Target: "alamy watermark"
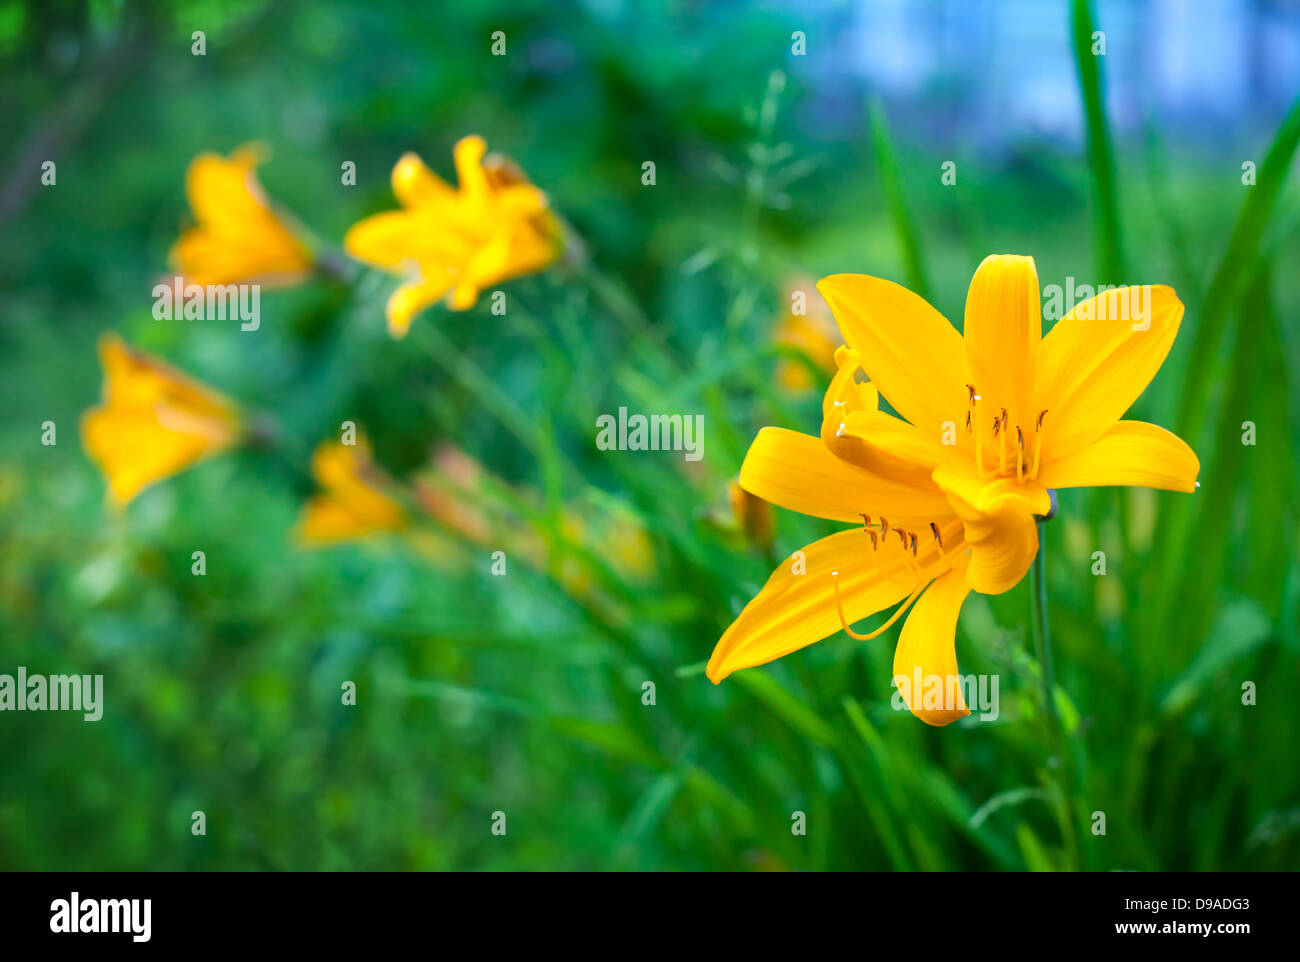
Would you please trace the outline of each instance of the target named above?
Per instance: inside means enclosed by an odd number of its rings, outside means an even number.
[[[617,416],[605,413],[596,418],[597,435],[596,443],[599,450],[642,451],[683,451],[685,460],[698,462],[703,456],[704,415],[628,414],[627,407],[619,407]]]
[[[891,680],[895,690],[891,703],[895,710],[908,710],[909,705],[927,711],[958,711],[964,705],[982,721],[995,721],[999,716],[999,675],[952,675],[924,674],[918,665],[911,676],[898,674]]]
[[[103,715],[103,675],[28,675],[25,667],[19,666],[16,675],[0,674],[0,711],[80,711],[85,721],[98,721]]]
[[[158,283],[153,289],[153,318],[160,320],[241,320],[240,329],[244,331],[256,331],[260,326],[260,284],[199,285],[195,283],[185,284],[182,276],[175,276],[170,283]]]
[[[1151,285],[1076,285],[1074,276],[1067,276],[1065,286],[1049,285],[1043,288],[1043,318],[1050,320],[1058,320],[1072,310],[1076,319],[1101,321],[1116,320],[1131,322],[1133,331],[1147,331],[1151,324],[1152,302]],[[1114,292],[1113,296],[1103,297],[1106,292]]]

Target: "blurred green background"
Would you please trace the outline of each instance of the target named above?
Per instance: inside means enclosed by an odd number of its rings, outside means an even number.
[[[0,439],[0,671],[103,673],[106,711],[97,724],[72,713],[0,713],[0,867],[7,869],[1293,869],[1300,865],[1300,746],[1291,702],[1300,683],[1296,487],[1300,187],[1288,175],[1300,130],[1294,45],[1266,59],[1249,38],[1298,35],[1293,3],[1220,3],[1188,28],[1167,4],[1010,4],[888,4],[888,18],[849,4],[213,3],[0,3]],[[958,323],[972,270],[990,251],[1034,254],[1042,283],[1172,283],[1188,308],[1173,354],[1132,414],[1180,431],[1202,458],[1197,495],[1111,489],[1065,492],[1045,540],[1057,674],[1070,739],[1062,755],[1046,739],[1025,583],[1001,597],[969,596],[957,632],[962,671],[1001,675],[1001,718],[932,729],[889,706],[894,630],[872,644],[837,637],[713,687],[701,669],[721,633],[780,558],[835,527],[779,510],[774,547],[752,545],[731,521],[726,491],[756,430],[771,423],[815,433],[823,387],[791,396],[776,381],[781,362],[808,363],[773,341],[792,279],[854,271],[907,282]],[[360,216],[392,206],[387,173],[408,148],[449,178],[451,144],[472,131],[519,162],[590,246],[591,269],[509,282],[509,313],[427,311],[402,342],[384,332],[382,277],[262,293],[262,327],[152,319],[150,294],[186,212],[183,171],[194,154],[260,139],[273,149],[259,176],[270,195],[330,245]],[[77,421],[101,391],[94,340],[110,329],[255,409],[273,412],[299,455],[228,454],[151,488],[117,518],[78,440]],[[395,537],[306,553],[287,537],[311,486],[304,457],[347,418],[363,427],[388,472],[410,478],[440,444],[455,444],[510,486],[512,510],[485,495],[481,511],[502,520],[509,574],[493,578],[486,545],[448,556]],[[597,451],[594,418],[618,410],[705,414],[705,457]],[[610,547],[608,527],[565,523],[575,515],[643,526],[654,560],[641,577],[591,559]],[[1205,63],[1213,109],[1165,83],[1183,61]],[[1108,30],[1107,57],[1090,55],[1092,29]],[[573,562],[592,570],[581,592],[564,573]],[[356,680],[359,705],[341,706],[339,684]],[[44,159],[57,161],[57,186],[38,183]],[[507,33],[507,56],[489,56],[493,30]],[[207,576],[190,575],[191,551],[206,551]],[[190,835],[192,811],[207,813],[207,836]],[[940,184],[942,161],[957,162],[957,185]],[[58,445],[39,443],[45,420],[57,422]],[[339,184],[345,160],[357,163],[357,186]],[[807,836],[791,834],[794,811],[807,813]],[[508,817],[506,836],[490,834],[493,811]],[[1242,185],[1242,162],[1258,164],[1256,185]],[[1242,445],[1242,422],[1256,423],[1257,445]]]

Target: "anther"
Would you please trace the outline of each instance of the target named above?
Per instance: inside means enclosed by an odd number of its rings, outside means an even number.
[[[1017,481],[1021,483],[1024,479],[1024,440],[1023,433],[1018,425],[1016,428],[1017,440]]]
[[[943,549],[943,543],[940,530],[936,523],[932,521],[929,525],[932,531],[933,536],[941,552]]]
[[[968,391],[969,402],[973,408],[977,399],[976,389],[973,384],[967,383],[966,386]]]
[[[1036,479],[1039,471],[1042,443],[1041,430],[1045,416],[1049,411],[1045,409],[1039,413],[1038,418],[1037,417],[1033,463],[1030,474],[1031,479]]]
[[[969,434],[972,430],[972,416],[970,411],[968,411],[966,421],[966,429]]]
[[[904,529],[898,528],[896,531],[899,536],[902,549],[906,552],[907,546],[907,533]]]
[[[889,524],[887,520],[883,515],[880,519],[881,528],[880,533],[882,540],[889,530]]]
[[[999,433],[999,474],[1003,476],[1006,472],[1006,444],[1008,421],[1008,414],[1006,408],[1002,407],[1000,412]]]
[[[870,518],[868,514],[863,513],[858,513],[863,520],[864,530],[870,531]]]
[[[913,558],[917,558],[918,544],[916,533],[910,533],[909,537],[910,539],[910,547]]]

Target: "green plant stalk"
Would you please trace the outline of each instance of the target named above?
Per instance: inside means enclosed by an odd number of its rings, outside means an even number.
[[[1055,679],[1052,656],[1045,562],[1044,540],[1045,520],[1037,521],[1038,550],[1031,568],[1031,592],[1032,626],[1037,659],[1039,664],[1045,713],[1053,748],[1058,760],[1058,786],[1062,797],[1059,818],[1070,867],[1077,869],[1079,865],[1078,839],[1075,821],[1077,817],[1073,796],[1071,770],[1072,758],[1067,757],[1066,737],[1055,698]]]

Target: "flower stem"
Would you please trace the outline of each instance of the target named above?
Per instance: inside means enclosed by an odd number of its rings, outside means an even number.
[[[1078,870],[1080,856],[1078,834],[1076,830],[1077,813],[1074,797],[1073,748],[1064,729],[1055,697],[1055,679],[1053,666],[1045,564],[1045,527],[1047,518],[1040,518],[1037,523],[1038,550],[1031,569],[1031,602],[1036,653],[1039,664],[1045,714],[1056,759],[1055,771],[1060,797],[1058,810],[1068,867]]]
[[[1037,521],[1039,547],[1031,569],[1031,600],[1033,612],[1033,624],[1036,652],[1039,663],[1043,689],[1044,707],[1056,732],[1060,732],[1060,722],[1054,695],[1054,674],[1052,658],[1046,577],[1045,573],[1044,520]]]

